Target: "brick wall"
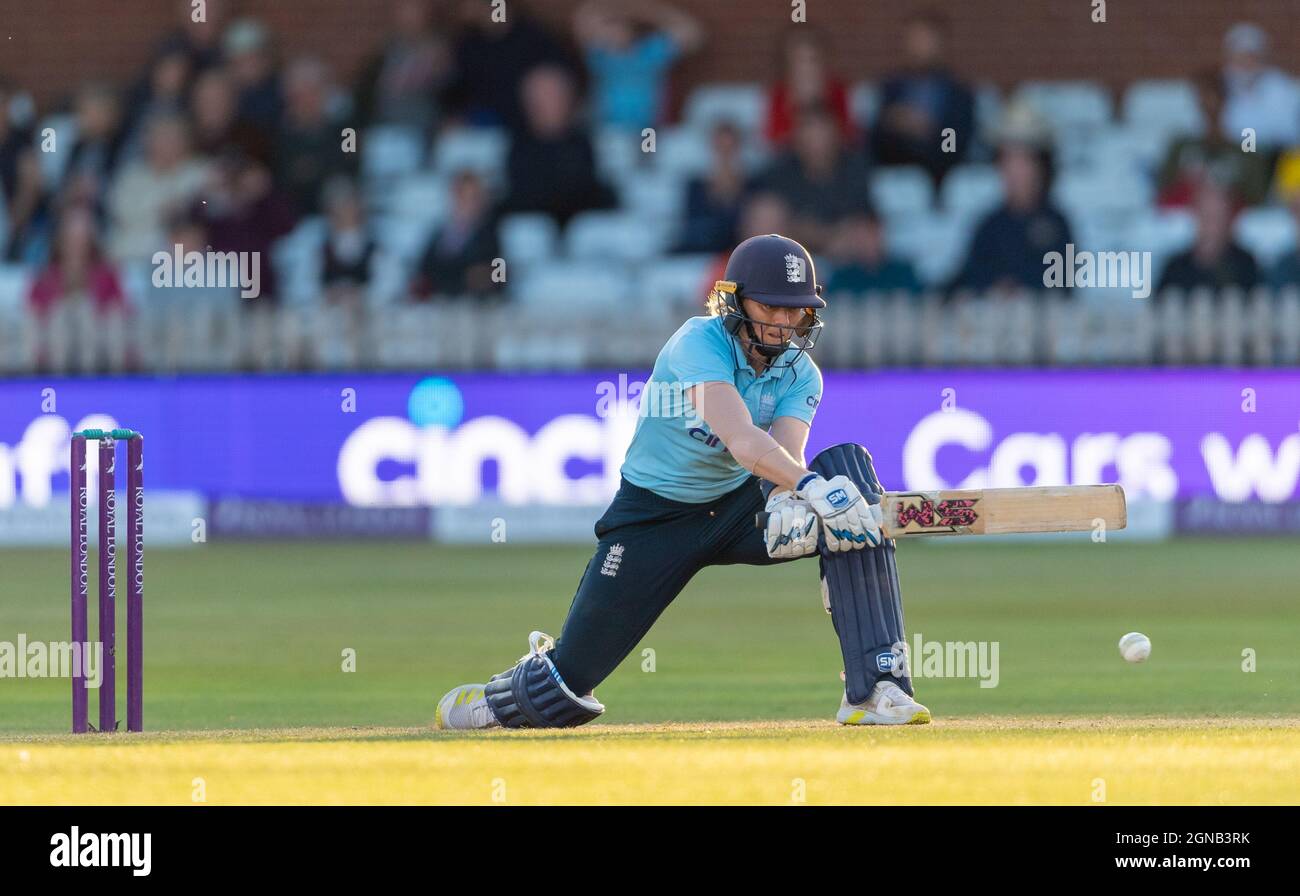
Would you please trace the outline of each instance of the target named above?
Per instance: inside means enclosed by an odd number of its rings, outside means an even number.
[[[1230,22],[1250,18],[1271,30],[1278,63],[1300,71],[1300,28],[1296,27],[1297,0],[1110,0],[1107,24],[1091,23],[1091,0],[952,0],[923,5],[945,9],[953,23],[953,67],[971,79],[1007,85],[1023,79],[1095,78],[1117,87],[1139,77],[1181,76],[1218,61],[1221,36]],[[94,75],[124,80],[138,73],[151,48],[179,17],[182,4],[172,0],[5,0],[0,15],[0,72],[31,88],[45,108],[58,101],[76,83]],[[257,15],[274,27],[288,53],[310,50],[326,54],[344,74],[351,74],[383,35],[388,0],[226,0],[235,11]],[[687,5],[707,22],[712,38],[707,51],[684,64],[675,81],[679,92],[700,81],[764,79],[772,72],[773,50],[784,28],[790,28],[788,0],[695,0]],[[827,32],[834,65],[850,79],[875,77],[896,65],[900,18],[923,3],[879,0],[808,0],[808,22]],[[528,5],[544,18],[566,28],[575,0],[532,0]]]

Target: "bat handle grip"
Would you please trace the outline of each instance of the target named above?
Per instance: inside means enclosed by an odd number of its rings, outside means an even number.
[[[755,528],[761,530],[766,530],[770,514],[767,512],[760,512],[755,515]]]

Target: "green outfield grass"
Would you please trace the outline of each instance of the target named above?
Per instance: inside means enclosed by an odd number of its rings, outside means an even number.
[[[443,690],[502,670],[524,652],[530,628],[557,633],[589,551],[573,547],[442,547],[425,544],[249,543],[148,551],[146,558],[146,727],[152,730],[426,725]],[[982,689],[974,678],[919,680],[918,695],[941,720],[1000,714],[1069,716],[1280,717],[1300,715],[1300,547],[1284,540],[1231,542],[1183,541],[1167,544],[905,544],[899,551],[908,627],[931,641],[997,641],[1000,665],[998,686]],[[718,568],[701,573],[598,695],[608,708],[603,724],[715,720],[829,719],[839,702],[839,649],[821,604],[814,560],[768,568]],[[67,552],[0,550],[0,641],[65,639],[68,631]],[[0,679],[0,736],[65,732],[70,721],[68,681]],[[1120,660],[1115,642],[1130,629],[1150,634],[1155,650],[1148,664],[1133,666]],[[1258,672],[1242,672],[1242,651],[1255,650]],[[356,672],[342,672],[344,650],[356,650]],[[119,670],[119,716],[124,715],[124,670]],[[654,650],[654,671],[643,671],[646,648]]]

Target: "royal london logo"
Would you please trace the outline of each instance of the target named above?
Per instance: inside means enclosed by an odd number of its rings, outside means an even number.
[[[602,565],[601,574],[612,577],[617,575],[623,556],[624,550],[624,546],[620,544],[615,544],[610,546],[607,552]]]
[[[806,265],[804,259],[794,253],[789,253],[784,256],[787,282],[794,283],[806,282]]]

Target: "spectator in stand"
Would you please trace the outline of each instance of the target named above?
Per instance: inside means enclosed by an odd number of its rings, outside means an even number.
[[[272,263],[272,250],[276,241],[290,232],[296,224],[292,203],[277,189],[268,165],[260,159],[233,151],[216,163],[201,200],[191,206],[191,213],[207,230],[213,252],[259,253],[261,299],[274,300],[277,295],[275,269]]]
[[[1300,142],[1300,87],[1291,76],[1268,64],[1268,39],[1264,31],[1253,23],[1239,23],[1228,31],[1224,41],[1225,59],[1224,77],[1228,96],[1220,119],[1225,138],[1241,143],[1243,129],[1254,129],[1260,151],[1271,151]]]
[[[325,64],[315,57],[302,57],[287,66],[284,76],[285,118],[280,127],[275,154],[277,181],[301,214],[312,215],[319,213],[322,187],[333,176],[352,176],[356,170],[356,153],[343,152],[341,132],[345,124],[329,113],[331,83]]]
[[[813,253],[825,251],[834,221],[865,202],[868,186],[867,167],[860,153],[843,145],[834,118],[824,111],[806,108],[800,117],[791,150],[776,160],[757,178],[761,187],[782,197],[790,208],[793,218],[788,235],[802,243]]]
[[[115,174],[124,140],[120,100],[116,91],[108,84],[90,81],[79,89],[74,100],[74,111],[76,122],[76,136],[63,177],[60,192],[74,192],[77,201],[89,202],[97,212]]]
[[[787,234],[791,219],[789,207],[781,197],[773,193],[759,189],[744,198],[734,239],[730,246],[719,251],[707,273],[707,278],[701,289],[701,306],[717,280],[723,279],[730,253],[730,248],[749,237],[771,233]]]
[[[972,93],[948,68],[946,58],[947,20],[938,12],[923,12],[908,19],[904,26],[903,49],[907,62],[904,69],[886,79],[882,89],[879,113],[872,134],[873,161],[885,165],[919,165],[928,171],[937,185],[948,171],[966,157],[974,137],[974,101]],[[944,129],[952,129],[954,134],[953,152],[944,151]]]
[[[769,87],[765,135],[773,146],[784,146],[792,139],[805,113],[828,114],[836,126],[841,141],[847,145],[857,138],[851,114],[848,88],[843,80],[828,70],[826,62],[826,49],[824,37],[805,23],[786,30],[780,51],[781,69],[780,79]]]
[[[433,235],[422,255],[411,289],[413,297],[423,299],[440,296],[483,295],[496,292],[499,285],[492,280],[494,262],[500,257],[496,226],[487,187],[479,175],[470,169],[455,174],[452,187],[452,206],[448,219]]]
[[[1270,272],[1269,281],[1270,285],[1276,288],[1291,287],[1300,287],[1300,189],[1296,189],[1288,196],[1288,206],[1293,218],[1293,233],[1297,235],[1296,246],[1279,258]]]
[[[574,21],[575,33],[585,52],[585,59],[590,76],[595,124],[637,132],[659,125],[663,119],[665,86],[670,68],[681,56],[695,52],[703,43],[703,30],[695,18],[673,7],[650,0],[588,0],[578,7]]]
[[[747,184],[748,176],[742,159],[740,130],[729,121],[714,125],[711,135],[712,163],[708,172],[691,180],[687,187],[685,217],[677,252],[721,252],[735,246],[734,237]]]
[[[1160,278],[1158,292],[1172,288],[1189,290],[1201,287],[1220,288],[1234,286],[1249,289],[1259,282],[1258,268],[1251,254],[1234,241],[1232,234],[1235,200],[1230,192],[1217,184],[1206,182],[1197,192],[1194,208],[1197,222],[1196,238],[1192,247],[1170,259]]]
[[[955,289],[1006,291],[1044,289],[1044,254],[1054,251],[1063,252],[1072,239],[1069,222],[1049,198],[1053,172],[1050,129],[1027,105],[1012,105],[1006,111],[1000,134],[996,160],[1003,186],[1004,202],[977,225],[964,263],[951,285]]]
[[[507,158],[508,195],[505,207],[506,212],[541,212],[551,215],[562,227],[574,215],[585,210],[610,208],[616,203],[613,194],[597,177],[595,156],[589,134],[576,118],[574,87],[569,72],[557,67],[543,66],[529,72],[522,85],[527,127],[512,140]]]
[[[322,250],[321,280],[327,302],[338,304],[359,304],[364,296],[366,284],[371,280],[371,266],[376,250],[376,246],[367,229],[363,198],[353,181],[344,176],[335,176],[325,185],[322,200],[328,227],[326,240]]]
[[[127,144],[123,152],[124,157],[134,158],[142,152],[145,139],[144,133],[149,122],[163,116],[185,114],[193,73],[190,57],[180,49],[174,48],[161,54],[155,59],[142,82],[136,87],[130,100],[126,123]]]
[[[1228,187],[1247,205],[1254,205],[1262,201],[1267,194],[1269,173],[1267,161],[1258,153],[1242,151],[1240,138],[1225,137],[1216,124],[1222,116],[1224,97],[1223,82],[1216,71],[1203,71],[1195,80],[1201,110],[1206,126],[1204,135],[1179,137],[1171,144],[1160,170],[1158,203],[1165,207],[1186,207],[1191,205],[1202,182],[1213,181]]]
[[[235,150],[260,158],[269,158],[272,153],[269,134],[256,126],[238,118],[238,99],[234,83],[226,70],[217,68],[206,71],[195,82],[192,93],[193,140],[197,151],[208,158],[218,158]]]
[[[238,93],[238,116],[242,121],[272,133],[279,126],[283,105],[274,51],[270,34],[262,24],[252,19],[241,19],[231,24],[223,37],[222,46],[228,69]]]
[[[155,55],[155,60],[178,53],[184,56],[188,64],[188,70],[197,73],[222,64],[221,36],[226,20],[226,0],[206,0],[202,5],[203,16],[196,18],[199,10],[193,0],[180,0],[176,5],[179,21],[178,25],[163,41]]]
[[[429,0],[394,0],[391,4],[392,26],[382,48],[367,63],[360,78],[356,93],[357,118],[363,127],[375,125],[398,125],[412,128],[427,136],[434,132],[445,116],[445,94],[454,76],[452,53],[449,43],[432,28],[432,12]]]
[[[26,261],[43,252],[48,228],[49,201],[34,143],[32,128],[13,122],[11,105],[20,92],[9,82],[0,80],[0,189],[4,190],[0,209],[8,219],[0,229],[0,242],[1,257],[10,262]]]
[[[451,100],[465,124],[485,126],[503,126],[516,133],[525,128],[522,87],[526,74],[538,67],[562,68],[576,75],[580,68],[571,51],[563,45],[518,2],[510,4],[508,16],[502,21],[492,21],[492,7],[481,0],[460,0],[459,11],[464,28],[455,49],[456,78]]]
[[[146,260],[164,246],[167,222],[170,215],[188,206],[199,194],[209,174],[208,164],[192,156],[188,127],[182,116],[171,114],[154,118],[146,125],[144,157],[122,168],[109,190],[108,203],[110,254],[118,261]]]
[[[889,253],[883,221],[873,208],[865,207],[840,218],[827,251],[831,271],[826,288],[827,295],[850,294],[859,298],[872,293],[906,293],[914,296],[923,290],[912,263]]]
[[[42,369],[52,364],[60,367],[99,368],[102,360],[114,362],[119,368],[127,355],[125,340],[111,339],[116,329],[108,325],[125,317],[129,307],[115,268],[105,260],[97,239],[95,216],[89,208],[69,205],[60,216],[48,263],[35,278],[28,292],[29,306],[37,320],[37,363]]]

